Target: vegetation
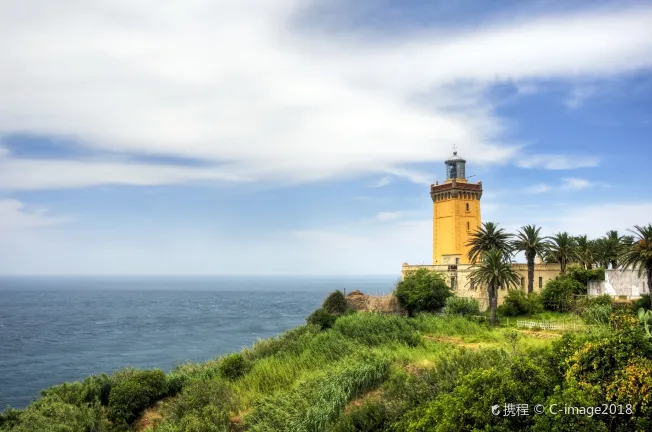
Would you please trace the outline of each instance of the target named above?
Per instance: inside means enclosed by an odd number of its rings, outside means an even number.
[[[623,268],[631,268],[638,269],[639,276],[645,274],[647,278],[648,293],[652,293],[652,223],[645,226],[640,226],[636,225],[632,231],[635,235],[628,246],[624,248],[622,255],[622,260]]]
[[[496,324],[496,316],[498,293],[498,289],[503,286],[509,289],[517,286],[519,282],[519,278],[512,268],[511,263],[507,260],[504,252],[496,249],[493,249],[483,253],[481,261],[473,266],[470,276],[471,282],[477,285],[486,286],[489,298],[490,320],[492,324]]]
[[[498,309],[498,314],[505,316],[514,316],[535,315],[543,311],[543,303],[541,297],[535,292],[527,294],[519,290],[513,290],[504,298],[503,303]]]
[[[445,306],[443,310],[444,313],[450,315],[480,315],[480,309],[479,302],[475,298],[461,297],[450,297],[446,299]]]
[[[528,268],[528,293],[532,293],[534,286],[534,272],[535,258],[538,256],[543,257],[548,247],[547,238],[540,235],[540,229],[542,228],[530,225],[526,225],[519,230],[511,244],[512,250],[517,252],[521,251],[525,253],[526,260]]]
[[[444,306],[446,299],[452,296],[452,292],[444,280],[441,274],[424,269],[420,269],[409,273],[398,283],[394,293],[401,306],[408,312],[409,316],[413,316],[417,313],[422,312],[433,312],[439,310]]]
[[[652,342],[642,321],[633,312],[608,315],[605,324],[588,332],[567,333],[551,339],[537,339],[529,332],[477,323],[458,315],[417,314],[413,317],[367,313],[343,314],[327,330],[310,324],[292,330],[276,338],[258,342],[248,349],[200,364],[183,364],[167,375],[160,371],[123,370],[113,375],[92,376],[82,382],[64,384],[44,391],[41,398],[24,410],[9,409],[0,415],[0,431],[113,431],[144,430],[138,421],[144,409],[155,410],[162,419],[147,426],[148,432],[215,431],[393,431],[398,432],[488,430],[513,431],[582,430],[648,431],[652,426]],[[571,416],[548,412],[536,416],[532,411],[535,404],[554,405],[600,406],[605,403],[622,404],[623,415]],[[503,415],[509,404],[528,403],[529,415]],[[531,297],[516,290],[509,295],[517,305]],[[604,298],[589,302],[594,309],[610,307]],[[447,300],[447,306],[467,304],[466,299]],[[565,315],[547,313],[548,319],[564,319]],[[495,404],[501,415],[491,414]]]
[[[506,257],[511,256],[512,248],[511,240],[512,235],[506,232],[502,228],[498,228],[498,224],[491,222],[484,222],[478,231],[473,233],[467,245],[471,248],[468,253],[468,258],[472,263],[476,263],[486,251],[495,250],[502,252]]]

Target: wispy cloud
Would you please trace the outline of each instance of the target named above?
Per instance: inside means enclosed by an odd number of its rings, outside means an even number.
[[[596,91],[594,87],[588,86],[574,86],[567,98],[564,100],[564,104],[567,108],[572,109],[576,109],[582,106],[585,102],[587,100],[594,95]]]
[[[538,79],[611,76],[652,67],[652,7],[644,5],[618,11],[608,10],[496,22],[471,30],[433,30],[416,34],[397,34],[390,43],[355,33],[304,32],[289,24],[304,5],[299,0],[220,2],[208,1],[178,2],[162,9],[152,0],[127,2],[62,0],[32,8],[25,16],[23,2],[0,3],[0,29],[12,37],[0,38],[0,95],[0,133],[27,131],[37,134],[75,136],[88,149],[129,154],[154,154],[198,158],[219,163],[213,170],[193,166],[181,174],[176,170],[157,171],[158,183],[182,182],[192,178],[303,182],[365,174],[391,174],[405,169],[403,178],[425,184],[432,180],[410,171],[410,164],[446,159],[454,142],[479,163],[503,162],[515,156],[514,146],[504,143],[502,122],[480,90],[501,81],[532,82]],[[0,183],[15,189],[82,186],[116,182],[121,165],[105,169],[86,161],[22,161],[5,156],[0,162]],[[545,158],[524,165],[554,169],[597,165],[597,159],[567,160]],[[6,164],[24,163],[39,167],[41,174],[26,175]],[[453,100],[462,94],[465,101],[452,109],[436,102]],[[125,183],[150,184],[134,174],[123,177]],[[461,93],[462,81],[477,90]],[[76,181],[58,181],[65,165],[67,177]],[[428,95],[422,103],[413,103],[415,95]]]
[[[562,178],[562,188],[568,190],[579,190],[589,188],[595,186],[595,184],[585,179],[579,178]]]
[[[386,212],[380,212],[376,214],[376,219],[381,222],[384,222],[396,220],[404,216],[405,212],[400,211],[396,211],[390,212],[384,211]]]
[[[12,199],[0,199],[0,235],[25,229],[52,226],[67,223],[75,220],[69,216],[52,216],[47,208],[30,208],[20,201]]]
[[[532,155],[520,155],[516,161],[516,166],[523,168],[538,168],[550,170],[566,170],[590,167],[595,167],[599,165],[599,158],[594,156],[577,156],[553,154],[534,154]]]
[[[546,193],[552,190],[553,190],[553,186],[549,185],[550,184],[540,183],[542,184],[537,184],[532,186],[526,187],[524,190],[525,193],[532,194],[537,194]]]
[[[385,177],[382,177],[372,186],[377,188],[386,186],[392,183],[393,182],[393,178],[388,176],[383,176]]]

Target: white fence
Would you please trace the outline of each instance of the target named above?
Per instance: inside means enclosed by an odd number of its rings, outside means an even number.
[[[582,324],[573,323],[569,324],[548,322],[527,321],[523,320],[517,320],[517,327],[524,328],[537,328],[547,330],[574,330],[583,329],[587,327]]]

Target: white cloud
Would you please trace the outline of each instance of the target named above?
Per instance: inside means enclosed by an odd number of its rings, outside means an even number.
[[[47,208],[29,208],[23,202],[12,199],[0,199],[0,236],[4,236],[10,233],[15,233],[20,230],[35,228],[46,227],[71,222],[73,219],[67,216],[52,216]]]
[[[11,159],[0,163],[2,170],[0,177],[0,189],[22,190],[70,188],[108,184],[137,185],[149,186],[205,180],[218,181],[250,181],[246,177],[239,175],[235,169],[225,168],[195,168],[178,166],[150,165],[139,163],[90,161]]]
[[[383,187],[393,182],[393,178],[388,176],[383,176],[385,177],[380,178],[377,182],[373,187]]]
[[[454,142],[478,163],[502,162],[515,156],[518,149],[501,141],[503,126],[480,91],[486,86],[504,80],[532,82],[537,79],[611,76],[652,66],[652,7],[642,6],[618,11],[606,10],[499,23],[467,31],[434,30],[411,36],[397,36],[391,44],[357,35],[302,34],[289,24],[304,5],[300,0],[219,2],[195,0],[162,6],[152,0],[125,2],[98,0],[93,2],[28,0],[0,3],[0,95],[0,133],[23,132],[76,137],[83,145],[100,150],[195,157],[223,163],[219,168],[158,169],[154,175],[160,183],[219,178],[298,182],[373,173],[389,174],[408,169],[406,164],[446,159]],[[105,168],[90,176],[87,171],[97,168],[94,162],[65,162],[71,182],[58,181],[62,166],[58,161],[37,161],[43,173],[27,175],[6,167],[9,159],[0,160],[0,183],[15,188],[66,187],[116,182],[116,175]],[[561,163],[549,160],[532,165],[560,169],[579,165],[577,160]],[[432,180],[405,170],[405,178],[425,184]],[[428,95],[421,103],[412,103],[416,94]],[[141,185],[142,178],[134,174],[126,177]],[[579,166],[596,166],[591,160]]]
[[[527,155],[519,156],[516,162],[516,166],[523,168],[540,168],[550,170],[566,170],[589,167],[595,167],[599,165],[599,158],[594,156],[574,156],[554,154],[535,154],[531,155]]]
[[[524,189],[524,192],[530,194],[537,194],[546,193],[554,189],[553,188],[553,187],[547,184],[542,183],[535,185],[531,186]]]
[[[380,212],[376,214],[376,219],[381,222],[383,222],[392,221],[400,218],[404,216],[404,212],[400,211],[395,211],[393,212]]]
[[[589,188],[595,186],[595,184],[585,179],[579,178],[562,178],[562,188],[568,190],[579,190]]]

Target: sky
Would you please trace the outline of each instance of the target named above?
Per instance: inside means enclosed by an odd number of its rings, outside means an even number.
[[[594,237],[652,222],[652,1],[527,1],[266,0],[157,2],[152,0],[21,0],[0,0],[0,275],[323,275],[400,274],[401,263],[422,264],[431,261],[432,213],[429,185],[445,179],[444,160],[452,155],[453,145],[466,160],[469,181],[483,181],[482,217],[512,232],[525,224],[537,224],[547,236],[562,231]]]

